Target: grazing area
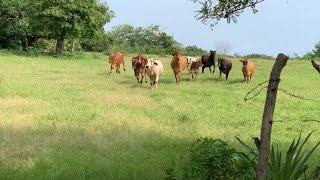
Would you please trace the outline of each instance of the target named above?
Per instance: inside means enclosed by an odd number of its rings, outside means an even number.
[[[160,56],[144,54],[146,58],[160,59],[164,67],[164,72],[158,82],[158,89],[151,90],[149,83],[138,83],[130,62],[136,54],[124,54],[126,71],[109,75],[110,67],[108,56],[100,53],[80,53],[57,58],[44,56],[28,57],[0,51],[0,179],[81,179],[164,179],[166,168],[179,166],[183,155],[188,152],[191,143],[198,138],[205,137],[224,140],[237,149],[244,149],[234,136],[253,146],[253,137],[259,137],[265,98],[266,89],[249,101],[243,101],[245,95],[258,84],[267,80],[275,60],[250,59],[255,65],[255,72],[250,83],[244,82],[240,58],[229,58],[232,63],[232,69],[229,74],[228,81],[219,81],[219,73],[212,74],[208,71],[198,74],[196,82],[192,80],[187,70],[183,72],[178,86],[171,65],[172,55]],[[275,111],[272,135],[273,143],[281,143],[281,149],[287,149],[294,138],[296,138],[301,130],[304,138],[310,131],[316,130],[307,143],[307,150],[320,140],[319,102],[298,99],[279,91]],[[282,73],[279,88],[299,96],[320,101],[320,77],[307,60],[289,60]],[[319,164],[320,149],[317,149],[308,162],[312,168]]]

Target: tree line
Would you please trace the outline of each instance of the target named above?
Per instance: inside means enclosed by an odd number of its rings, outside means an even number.
[[[46,0],[39,1],[35,0],[0,0],[0,21],[1,25],[0,40],[0,48],[15,48],[19,43],[23,50],[27,50],[27,47],[34,46],[39,39],[54,39],[56,42],[55,50],[57,54],[63,53],[64,47],[64,43],[66,39],[73,40],[80,38],[99,36],[99,34],[103,33],[103,26],[110,21],[113,16],[113,13],[106,4],[102,3],[98,0],[84,0],[77,2],[70,0],[54,0],[56,1]]]
[[[161,31],[159,25],[150,25],[146,27],[135,27],[126,24],[113,27],[110,31],[106,32],[104,27],[115,15],[108,5],[98,0],[84,0],[77,2],[70,0],[57,0],[53,1],[49,0],[44,0],[40,1],[34,0],[12,0],[10,1],[0,0],[0,48],[13,49],[21,49],[25,51],[32,48],[38,50],[50,50],[54,49],[54,54],[61,54],[66,50],[74,51],[75,49],[87,51],[106,52],[110,53],[113,51],[121,51],[129,53],[137,53],[135,52],[154,54],[171,54],[174,50],[178,49],[190,55],[197,55],[206,53],[206,51],[194,45],[185,47],[165,32]]]

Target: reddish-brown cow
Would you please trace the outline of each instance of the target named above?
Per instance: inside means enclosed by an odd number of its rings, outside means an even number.
[[[251,82],[252,75],[254,72],[254,64],[253,62],[248,60],[248,58],[242,58],[244,59],[240,60],[243,64],[242,70],[244,78],[244,80],[248,83],[250,80]]]
[[[114,55],[109,56],[109,62],[111,65],[109,74],[113,73],[112,72],[112,69],[116,68],[114,69],[116,69],[116,73],[120,73],[120,69],[119,71],[121,63],[123,64],[123,69],[125,72],[124,61],[124,56],[122,52],[115,52]]]
[[[147,58],[145,58],[143,54],[138,54],[137,56],[132,58],[132,68],[133,66],[135,76],[138,82],[138,83],[142,83],[144,78],[146,83],[147,83],[146,72]]]
[[[183,57],[181,52],[177,51],[176,51],[172,54],[173,56],[171,63],[171,66],[173,70],[175,77],[177,85],[178,84],[179,84],[182,73],[183,70],[187,67],[187,63],[185,58]]]

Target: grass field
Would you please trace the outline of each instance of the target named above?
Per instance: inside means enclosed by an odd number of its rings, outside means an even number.
[[[251,137],[259,137],[266,90],[250,101],[243,101],[245,94],[259,83],[268,79],[274,60],[254,60],[256,71],[250,84],[243,83],[241,68],[242,64],[236,59],[232,59],[233,67],[228,81],[218,82],[218,73],[210,74],[207,68],[204,74],[199,74],[197,81],[191,81],[191,77],[184,71],[180,85],[176,85],[170,65],[170,56],[162,58],[165,68],[164,76],[160,78],[158,88],[151,92],[149,83],[140,85],[136,82],[130,62],[132,55],[126,55],[126,71],[119,74],[106,75],[110,68],[105,55],[85,53],[68,57],[57,58],[44,56],[32,57],[22,56],[1,52],[0,60],[0,179],[164,179],[166,168],[179,166],[191,142],[200,137],[209,137],[222,139],[238,149],[243,148],[233,137],[238,136],[244,141],[253,145]],[[310,139],[307,147],[309,148],[320,140],[320,113],[319,102],[296,99],[279,91],[274,118],[272,137],[273,143],[281,143],[283,149],[287,148],[302,129],[303,138],[313,130],[317,130]],[[312,67],[310,61],[298,60],[289,60],[282,73],[280,87],[296,95],[320,101],[320,76]],[[313,166],[320,165],[320,149],[316,150],[309,163]]]

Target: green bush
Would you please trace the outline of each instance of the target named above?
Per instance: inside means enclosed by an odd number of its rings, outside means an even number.
[[[254,162],[250,160],[242,153],[238,152],[234,149],[229,146],[226,142],[220,140],[205,138],[200,138],[195,141],[192,145],[190,149],[189,155],[186,162],[183,166],[183,171],[181,179],[252,179],[255,174],[254,166]],[[167,169],[167,179],[180,179],[177,174],[173,169]]]

